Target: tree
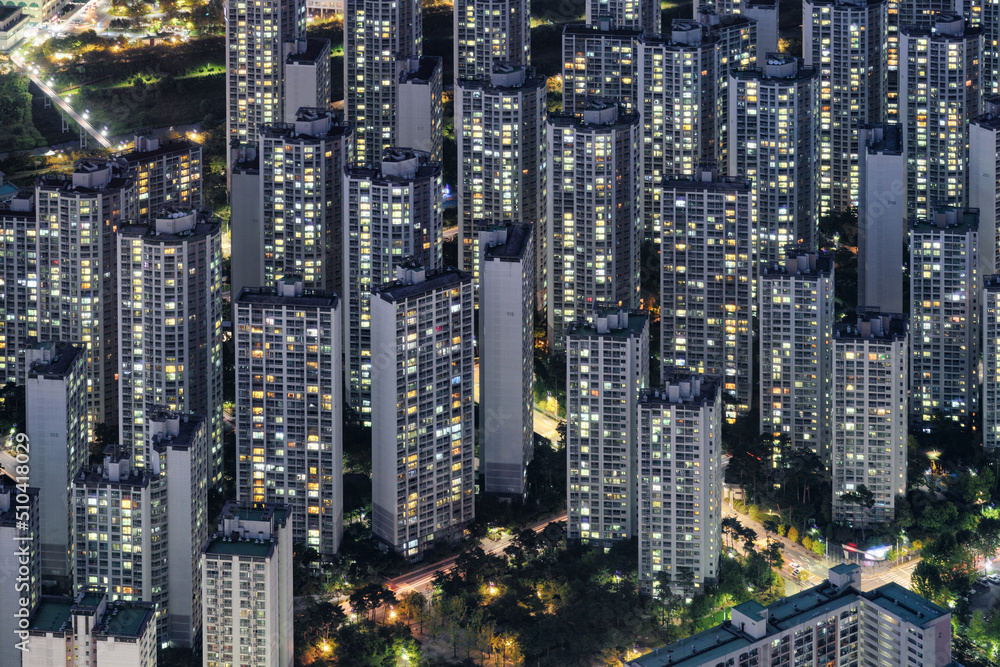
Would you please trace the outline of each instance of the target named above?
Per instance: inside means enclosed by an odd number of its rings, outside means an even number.
[[[862,535],[864,535],[864,526],[867,522],[867,513],[874,509],[875,503],[875,494],[864,484],[859,484],[855,491],[847,492],[843,493],[840,498],[843,503],[850,505],[856,505],[861,509],[862,515]]]
[[[790,541],[794,543],[798,541],[799,534],[796,528],[790,527],[788,531],[787,538]]]
[[[400,612],[406,617],[408,624],[412,621],[416,620],[420,617],[422,612],[426,605],[426,597],[417,591],[411,591],[402,598],[399,604]]]
[[[735,541],[740,535],[743,527],[738,518],[734,517],[724,517],[721,522],[722,534],[729,537],[730,541],[730,547],[735,549]]]

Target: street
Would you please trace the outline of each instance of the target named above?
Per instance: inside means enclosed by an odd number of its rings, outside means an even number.
[[[450,571],[454,566],[457,555],[432,564],[427,565],[405,575],[392,579],[387,582],[398,598],[412,591],[416,591],[426,594],[431,590],[434,577],[438,571]],[[511,544],[513,537],[505,534],[498,542],[489,538],[483,539],[482,546],[487,554],[502,553],[505,548]],[[556,517],[543,520],[532,525],[531,528],[538,534],[551,523],[567,520],[567,514],[564,512]]]
[[[828,569],[840,563],[840,559],[818,556],[798,543],[794,543],[786,538],[771,534],[770,539],[780,543],[784,557],[785,564],[780,573],[786,581],[786,594],[790,595],[804,588],[822,583],[826,579]],[[912,574],[920,559],[916,558],[900,566],[892,567],[888,564],[880,564],[873,566],[863,566],[862,591],[868,591],[891,582],[897,583],[905,588],[910,590]],[[753,521],[747,516],[736,512],[727,500],[723,505],[723,517],[736,517],[741,524],[756,531],[761,539],[765,539],[766,533],[761,523]],[[803,583],[791,571],[792,563],[797,563],[803,567],[808,574],[807,580]]]

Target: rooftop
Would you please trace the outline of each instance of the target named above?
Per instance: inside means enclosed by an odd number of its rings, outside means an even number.
[[[866,309],[858,307],[858,324],[836,324],[834,328],[834,338],[839,339],[868,340],[874,339],[887,341],[900,340],[905,337],[908,329],[908,316],[904,314],[892,313],[882,313],[875,309]]]
[[[320,290],[303,290],[301,296],[281,295],[276,287],[243,287],[237,299],[237,304],[256,304],[282,306],[292,306],[308,308],[327,309],[336,307],[339,299],[336,294]]]
[[[83,349],[76,347],[69,343],[45,341],[34,343],[31,348],[37,350],[42,349],[51,351],[52,355],[48,361],[37,361],[33,363],[28,371],[28,378],[35,378],[61,380],[65,378],[79,358],[83,357]]]
[[[902,154],[902,127],[898,124],[884,123],[880,123],[861,127],[870,131],[867,146],[868,153],[881,153]]]
[[[984,288],[988,291],[995,292],[1000,291],[1000,275],[987,275],[983,277]]]
[[[223,534],[218,534],[210,539],[203,551],[207,554],[267,558],[273,550],[274,544],[269,538],[262,541],[254,539],[227,539]]]
[[[161,143],[159,148],[147,151],[139,151],[133,150],[129,152],[118,154],[123,158],[131,165],[150,161],[164,156],[194,151],[201,152],[201,146],[197,143],[186,140],[175,140]]]
[[[196,443],[195,437],[205,420],[202,416],[188,415],[181,415],[174,413],[157,413],[150,416],[149,421],[158,425],[162,425],[162,431],[151,436],[154,450],[163,451],[168,445],[174,449],[190,447]]]
[[[506,238],[504,242],[486,246],[484,252],[487,259],[518,261],[523,258],[528,242],[531,238],[532,226],[527,223],[509,223],[511,224],[498,226],[506,231]]]
[[[329,51],[331,43],[329,39],[315,38],[310,38],[305,40],[305,48],[299,52],[290,54],[287,58],[286,62],[291,63],[313,63],[319,59],[325,50]]]
[[[71,597],[51,596],[43,596],[33,612],[31,617],[29,630],[48,633],[53,632],[63,632],[70,629],[71,613],[74,602]]]
[[[98,625],[94,630],[94,635],[103,636],[138,637],[142,635],[147,624],[153,621],[155,606],[151,603],[141,603],[116,602],[109,604]]]
[[[567,336],[583,337],[598,336],[606,336],[618,338],[627,338],[641,335],[647,326],[648,316],[644,311],[638,310],[620,309],[616,307],[599,309],[595,314],[592,321],[578,321],[568,328]],[[617,326],[610,328],[605,332],[599,331],[600,326],[598,321],[608,317],[613,317],[622,312],[627,316],[624,322],[619,321]]]
[[[651,388],[642,392],[640,398],[640,404],[651,405],[684,405],[700,407],[714,403],[718,395],[718,384],[704,377],[695,375],[668,372],[661,388]]]
[[[403,82],[418,82],[429,81],[434,75],[436,69],[439,73],[443,67],[443,58],[436,56],[424,56],[418,59],[416,58],[411,58],[409,64],[409,68],[401,73],[400,80]]]
[[[915,233],[934,233],[942,231],[946,231],[964,234],[970,231],[977,231],[979,227],[979,208],[963,208],[955,206],[940,206],[926,219],[910,219],[910,229]]]
[[[383,301],[392,303],[415,297],[429,292],[457,287],[464,283],[471,283],[472,275],[452,267],[446,267],[442,269],[426,271],[423,281],[409,284],[397,280],[385,284],[373,292],[373,297],[376,293]]]
[[[604,29],[599,25],[575,24],[571,24],[564,27],[563,34],[606,37],[632,38],[636,39],[640,37],[644,34],[644,30],[615,27]]]
[[[897,583],[891,582],[863,595],[871,601],[901,617],[906,622],[922,627],[951,612],[904,588]]]

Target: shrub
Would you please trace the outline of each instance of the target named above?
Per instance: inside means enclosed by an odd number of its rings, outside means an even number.
[[[807,549],[811,550],[813,547],[813,540],[807,535],[802,538],[802,545]]]
[[[820,556],[824,555],[826,551],[826,547],[824,542],[817,540],[812,543],[811,549],[815,554]]]
[[[788,529],[787,538],[793,542],[798,542],[799,535],[797,529],[793,527]]]
[[[756,505],[750,504],[752,505],[747,506],[747,515],[752,521],[759,522],[761,517],[759,509]]]

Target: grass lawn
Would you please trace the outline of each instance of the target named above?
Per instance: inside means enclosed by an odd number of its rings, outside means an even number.
[[[223,72],[205,75],[180,77],[141,87],[131,86],[121,86],[85,89],[81,94],[96,121],[95,126],[108,125],[110,134],[120,134],[144,127],[162,127],[200,122],[210,113],[217,121],[225,117],[225,76]]]

